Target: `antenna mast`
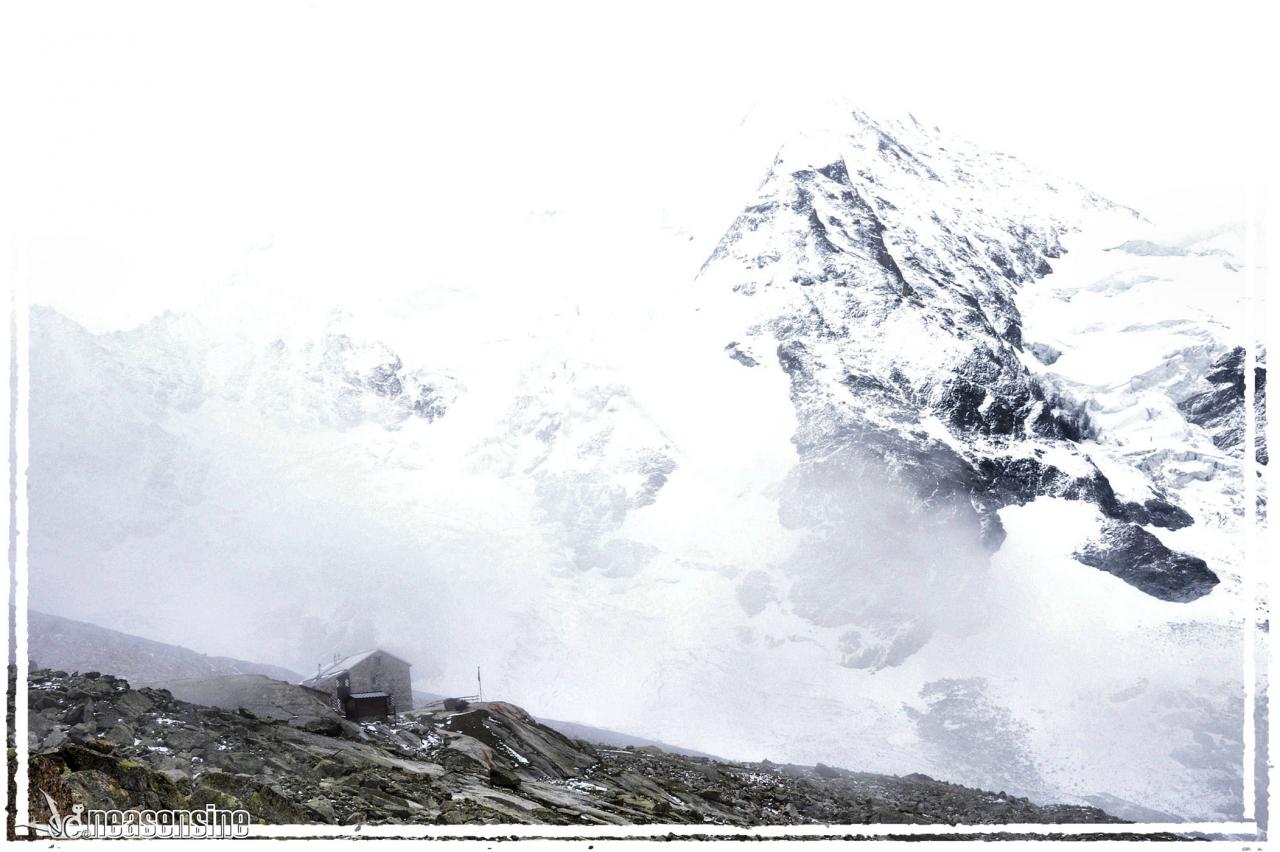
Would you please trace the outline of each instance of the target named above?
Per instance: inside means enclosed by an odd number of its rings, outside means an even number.
[[[480,667],[477,665],[477,700],[481,702],[483,701],[483,693]]]

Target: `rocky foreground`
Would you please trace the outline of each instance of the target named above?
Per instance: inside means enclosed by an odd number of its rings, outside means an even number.
[[[41,792],[48,793],[64,814],[75,801],[92,808],[244,808],[262,823],[370,823],[713,824],[994,823],[1120,822],[1094,807],[1032,805],[1028,800],[937,781],[922,775],[883,776],[826,767],[726,762],[667,753],[656,748],[611,748],[568,738],[536,721],[520,708],[504,702],[476,703],[459,712],[431,706],[392,722],[356,724],[314,707],[286,718],[265,718],[248,709],[229,710],[180,701],[165,689],[132,689],[126,681],[106,674],[32,671],[29,694],[33,818],[39,822],[50,816]]]

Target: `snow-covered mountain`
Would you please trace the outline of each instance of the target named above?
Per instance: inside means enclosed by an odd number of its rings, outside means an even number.
[[[1025,351],[1017,291],[1052,271],[1051,261],[1063,255],[1061,240],[1086,216],[1107,213],[1129,222],[1138,217],[1074,186],[1046,182],[1016,162],[997,157],[984,169],[982,154],[952,143],[952,150],[914,121],[886,128],[854,113],[850,132],[818,135],[780,153],[754,204],[734,224],[703,270],[701,286],[735,293],[734,303],[716,311],[735,314],[743,329],[727,347],[744,366],[775,359],[788,375],[800,425],[795,438],[801,462],[791,474],[780,507],[785,524],[809,531],[789,571],[802,586],[792,594],[820,624],[853,626],[844,638],[847,665],[876,667],[897,662],[928,639],[928,629],[896,606],[904,575],[945,587],[984,573],[988,554],[1005,540],[998,509],[1046,496],[1085,500],[1098,507],[1107,524],[1083,558],[1161,600],[1189,601],[1208,593],[1219,580],[1201,559],[1169,550],[1142,525],[1179,529],[1193,521],[1156,486],[1124,502],[1081,444],[1095,434],[1083,403],[1032,372]],[[879,635],[867,635],[867,616],[873,608],[888,625]],[[869,572],[890,586],[886,595],[867,595]],[[830,590],[843,581],[860,589],[833,597]]]
[[[220,652],[309,670],[317,658],[387,642],[412,653],[420,686],[450,692],[484,667],[487,688],[544,711],[720,754],[926,774],[1037,797],[1208,819],[1239,816],[1243,765],[1240,619],[1252,614],[1242,597],[1244,322],[1231,232],[1180,244],[1129,209],[909,119],[888,122],[846,111],[823,132],[803,134],[783,147],[758,190],[697,273],[607,298],[495,283],[390,298],[363,281],[345,307],[270,300],[244,285],[210,300],[205,310],[98,335],[46,308],[32,312],[32,586],[35,605],[181,643],[198,634]]]

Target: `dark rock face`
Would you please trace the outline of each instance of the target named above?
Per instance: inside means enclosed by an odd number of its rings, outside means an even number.
[[[1209,388],[1180,401],[1179,408],[1189,421],[1208,430],[1215,445],[1221,449],[1241,453],[1244,440],[1245,354],[1244,347],[1236,347],[1213,363],[1205,379]],[[1256,431],[1255,457],[1258,464],[1267,464],[1269,458],[1266,443],[1266,370],[1264,364],[1265,352],[1258,350],[1254,372],[1255,384],[1254,400]]]
[[[983,571],[988,554],[998,549],[1006,536],[997,512],[1006,505],[1023,505],[1043,495],[1092,502],[1109,518],[1175,529],[1191,524],[1191,515],[1162,497],[1140,503],[1121,503],[1105,475],[1094,466],[1086,476],[1069,474],[1043,460],[1046,447],[1032,447],[1030,455],[1009,455],[1024,435],[1050,442],[1078,442],[1091,430],[1085,412],[1048,394],[1018,366],[997,366],[985,358],[975,358],[966,365],[967,378],[942,378],[931,393],[922,393],[898,375],[885,378],[849,371],[833,401],[816,368],[818,359],[801,333],[777,346],[778,362],[791,378],[793,403],[802,419],[794,439],[802,460],[785,488],[780,510],[784,525],[818,531],[823,559],[830,556],[833,537],[822,530],[859,528],[849,515],[868,503],[893,504],[904,492],[907,497],[891,517],[877,511],[876,533],[858,536],[858,553],[848,557],[909,579],[915,572],[895,569],[940,563],[933,577]],[[921,406],[931,409],[958,434],[992,441],[969,453],[910,428]],[[875,660],[874,666],[906,659],[901,646],[885,655],[854,655],[853,660]],[[854,481],[860,485],[833,503],[833,481]],[[885,546],[879,557],[868,558],[867,541]],[[826,524],[816,519],[806,507],[822,506]],[[929,637],[910,630],[911,643],[918,647]],[[967,538],[981,543],[984,553],[960,544]],[[837,520],[831,506],[842,505],[846,513]],[[943,559],[939,560],[939,542],[949,542]],[[898,424],[885,425],[885,413]],[[1004,389],[1002,398],[991,391]]]
[[[1175,530],[1191,525],[1194,519],[1186,511],[1162,498],[1152,497],[1141,503],[1120,501],[1106,477],[1096,469],[1087,477],[1071,476],[1052,465],[1032,457],[1012,459],[1006,458],[982,459],[975,465],[982,478],[982,490],[993,499],[995,506],[1022,505],[1044,494],[1094,503],[1107,518]]]
[[[855,112],[845,134],[826,142],[832,154],[793,162],[786,149],[778,156],[756,202],[744,210],[703,267],[702,277],[761,307],[757,322],[726,348],[731,353],[773,351],[788,377],[798,425],[793,438],[800,460],[780,495],[783,524],[804,534],[793,558],[780,568],[793,579],[790,603],[820,625],[848,626],[846,665],[892,666],[929,638],[929,618],[909,614],[892,600],[894,587],[941,598],[980,582],[990,557],[1006,538],[997,511],[1047,496],[1091,502],[1110,520],[1177,528],[1191,523],[1191,516],[1159,494],[1140,503],[1120,501],[1106,477],[1077,446],[1094,435],[1083,404],[1046,387],[1023,364],[1022,320],[1015,301],[1017,290],[1050,273],[1073,221],[1023,208],[985,210],[974,198],[990,189],[923,128],[877,123]],[[1011,183],[1029,179],[1028,192],[1044,192],[1046,184],[1026,177],[1019,166],[997,178],[998,195]],[[1080,210],[1116,207],[1077,189],[1049,186],[1052,193],[1079,193]],[[1050,347],[1031,344],[1032,354],[1049,364],[1061,354]],[[924,197],[934,212],[926,219],[909,213]],[[1152,549],[1128,550],[1131,558],[1162,559]],[[1047,460],[1070,455],[1070,472]],[[1139,571],[1116,574],[1138,585]]]
[[[40,669],[30,674],[32,806],[33,821],[48,822],[45,792],[64,815],[76,804],[105,809],[246,809],[258,823],[393,824],[551,824],[558,825],[697,824],[741,825],[863,823],[994,823],[1119,822],[1095,807],[1037,806],[1027,800],[968,788],[918,775],[899,778],[835,768],[729,762],[669,753],[655,747],[608,748],[569,738],[535,721],[520,708],[501,702],[477,703],[458,713],[438,705],[388,723],[365,723],[354,731],[312,730],[179,701],[162,690],[136,690],[109,674],[97,679]],[[66,731],[57,717],[83,704],[85,693],[94,699],[83,731],[46,746],[53,731]],[[115,743],[93,735],[95,729],[121,730],[127,724],[131,734]]]
[[[1208,594],[1219,581],[1203,560],[1170,550],[1152,534],[1136,525],[1112,522],[1105,527],[1100,540],[1090,543],[1074,555],[1081,562],[1112,574],[1150,595],[1166,601],[1187,602]]]
[[[1151,498],[1140,504],[1127,502],[1123,507],[1123,517],[1139,525],[1149,525],[1174,530],[1189,526],[1193,523],[1193,519],[1188,512],[1160,498]]]

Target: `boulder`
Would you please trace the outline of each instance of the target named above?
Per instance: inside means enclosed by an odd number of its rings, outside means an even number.
[[[292,727],[312,733],[334,737],[342,736],[346,732],[338,717],[326,717],[314,716],[312,717],[301,717],[290,720],[288,724]]]
[[[191,780],[191,774],[187,770],[176,768],[161,770],[161,774],[177,785],[184,783],[190,784]]]
[[[315,797],[307,800],[303,806],[322,821],[329,824],[334,824],[336,821],[336,814],[332,804],[326,799],[322,797]]]
[[[102,738],[94,738],[88,740],[84,743],[85,747],[102,754],[111,754],[115,748],[115,743],[108,739]]]
[[[59,728],[51,730],[40,744],[40,751],[48,751],[56,749],[68,741],[68,736],[65,730]]]
[[[132,745],[135,735],[134,730],[128,725],[121,721],[113,726],[107,731],[106,735],[108,739],[117,744],[123,746],[128,746]]]
[[[148,711],[153,707],[153,701],[141,692],[129,691],[116,698],[114,703],[118,711],[125,716],[135,716]]]
[[[503,787],[511,789],[516,789],[520,787],[521,782],[518,776],[512,771],[497,765],[490,768],[489,775],[490,784],[496,787]]]
[[[340,762],[329,758],[323,758],[314,765],[313,770],[316,775],[322,778],[340,778],[350,773],[351,769]]]
[[[90,722],[82,722],[71,727],[68,733],[68,737],[74,742],[82,744],[96,738],[96,727]]]
[[[87,722],[91,721],[93,714],[93,703],[92,699],[87,698],[69,708],[61,715],[61,721],[71,725]]]

